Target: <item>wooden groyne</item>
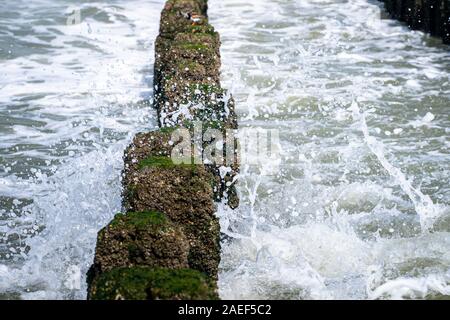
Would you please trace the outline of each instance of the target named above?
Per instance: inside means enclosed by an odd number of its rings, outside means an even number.
[[[450,0],[379,0],[385,3],[385,7],[387,11],[392,17],[404,22],[412,29],[425,31],[433,36],[441,38],[445,44],[450,44]]]
[[[200,136],[210,127],[224,134],[237,128],[233,99],[220,86],[220,36],[207,21],[207,0],[168,0],[161,14],[160,32],[155,45],[154,105],[157,111],[160,130],[137,134],[125,152],[123,178],[123,201],[124,213],[117,214],[113,220],[98,233],[94,262],[88,273],[88,299],[218,299],[217,288],[218,267],[220,260],[220,229],[218,219],[215,214],[217,201],[221,201],[233,208],[239,204],[234,186],[237,169],[237,163],[208,163],[195,161],[208,139],[199,140],[194,131],[201,123]],[[180,133],[189,133],[188,144],[194,147],[189,151],[188,162],[174,163],[173,156],[174,148],[182,142],[186,143],[186,137],[180,140]],[[224,153],[236,155],[235,139],[221,139]]]

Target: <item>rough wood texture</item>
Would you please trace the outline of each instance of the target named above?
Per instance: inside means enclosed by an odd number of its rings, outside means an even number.
[[[379,0],[385,3],[385,8],[392,17],[404,22],[412,29],[421,30],[431,34],[431,35],[442,39],[443,43],[450,44],[450,0]]]
[[[155,45],[155,96],[154,105],[158,114],[160,130],[152,132],[138,134],[125,152],[123,178],[124,193],[123,198],[125,214],[120,214],[107,226],[99,232],[94,262],[88,274],[88,299],[218,299],[217,290],[218,267],[220,260],[220,231],[215,202],[225,197],[231,207],[235,207],[239,204],[233,183],[237,172],[237,164],[233,163],[231,171],[224,177],[219,176],[219,164],[174,164],[170,156],[176,141],[172,141],[172,132],[181,126],[189,128],[194,121],[201,121],[205,127],[212,126],[223,131],[237,128],[233,99],[220,86],[220,37],[208,23],[206,0],[168,0],[161,14],[160,32]]]

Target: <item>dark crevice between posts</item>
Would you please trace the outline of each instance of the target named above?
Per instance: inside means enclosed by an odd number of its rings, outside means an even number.
[[[218,169],[225,164],[204,164],[200,163],[174,164],[170,155],[178,141],[173,141],[173,134],[176,129],[183,128],[192,132],[196,124],[200,122],[203,130],[213,127],[223,133],[238,129],[233,99],[220,85],[220,36],[207,21],[207,0],[168,0],[161,14],[160,32],[155,45],[155,75],[154,80],[155,94],[154,105],[157,111],[160,130],[137,134],[125,152],[123,178],[123,205],[125,214],[117,214],[113,220],[98,233],[94,262],[88,273],[88,299],[218,299],[217,287],[218,267],[220,260],[220,225],[216,216],[217,202],[221,201],[233,208],[238,207],[238,198],[234,186],[238,170],[237,160],[228,165],[225,175]],[[236,155],[236,143],[234,138],[230,142],[224,138],[223,149]]]
[[[443,43],[450,44],[450,0],[381,0],[379,1],[384,2],[386,10],[392,17],[406,23],[411,29],[424,31],[431,35],[442,39]]]

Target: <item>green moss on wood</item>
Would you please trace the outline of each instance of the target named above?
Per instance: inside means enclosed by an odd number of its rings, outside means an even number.
[[[164,126],[159,129],[160,132],[166,134],[172,134],[177,128],[178,127],[170,126]]]
[[[118,213],[111,222],[109,226],[114,227],[124,224],[138,228],[146,228],[150,226],[162,226],[168,221],[166,216],[163,213],[151,211],[153,212],[129,212],[126,214]]]
[[[138,135],[126,152],[124,175],[124,207],[131,212],[117,215],[111,223],[99,233],[95,259],[89,282],[88,296],[92,299],[218,299],[216,288],[218,265],[220,260],[219,225],[215,212],[213,189],[221,190],[221,182],[214,166],[187,164],[175,165],[170,157],[173,146],[169,137],[185,118],[202,121],[204,131],[210,128],[222,130],[230,125],[229,117],[234,117],[234,105],[224,101],[225,91],[220,88],[219,72],[220,68],[219,35],[209,23],[206,14],[206,0],[168,0],[161,15],[160,33],[156,45],[155,76],[155,104],[163,128],[148,135]],[[162,117],[175,111],[183,104],[188,104],[190,115],[165,121]],[[200,25],[193,25],[185,14],[195,12],[205,16]],[[184,128],[191,128],[192,124],[184,123]]]
[[[140,161],[138,164],[139,169],[141,169],[147,167],[155,167],[170,168],[175,166],[175,165],[170,157],[164,156],[150,156]]]
[[[207,129],[215,129],[222,130],[225,128],[225,124],[223,121],[213,120],[208,119],[210,118],[207,118],[203,119],[198,119],[197,121],[201,122],[202,128],[202,132],[205,133]],[[196,124],[194,121],[188,120],[184,120],[180,126],[181,127],[185,128],[191,131],[193,130]]]
[[[192,33],[208,34],[216,36],[218,34],[212,26],[208,24],[204,25],[191,25],[187,27],[186,26],[186,31]]]
[[[199,63],[196,61],[189,59],[183,59],[178,62],[177,69],[178,72],[184,72],[189,71],[197,73],[204,73],[205,71],[204,66],[203,66]]]
[[[211,94],[221,95],[221,96],[225,94],[226,90],[217,85],[204,83],[193,83],[195,84],[190,84],[188,88],[190,93],[193,94],[201,95],[205,96],[210,97]]]
[[[180,47],[185,50],[202,50],[206,51],[211,49],[207,46],[207,45],[199,43],[187,42],[183,43],[179,43],[175,44],[179,47]]]
[[[140,161],[138,165],[139,169],[142,169],[148,167],[156,167],[165,169],[178,168],[183,168],[192,170],[193,174],[194,172],[195,174],[197,165],[193,163],[193,161],[190,162],[192,163],[188,163],[174,164],[171,158],[170,157],[162,156],[151,156],[147,158]],[[140,186],[135,186],[133,187],[137,188]]]
[[[220,39],[219,33],[215,32],[213,28],[211,30],[207,28],[205,28],[195,29],[198,27],[206,27],[204,26],[189,26],[193,28],[195,28],[194,29],[179,33],[176,35],[174,41],[178,41],[180,39],[190,39],[191,42],[200,42],[209,43],[209,44],[214,46],[215,47],[219,47],[220,45],[219,39]],[[192,30],[197,30],[197,32],[192,32]],[[207,32],[202,32],[205,31]]]
[[[95,283],[95,287],[91,295],[91,299],[96,300],[153,300],[160,299],[164,300],[175,299],[191,300],[206,299],[219,299],[214,287],[205,275],[197,271],[190,269],[174,269],[139,267],[133,267],[131,268],[116,268],[99,276]]]

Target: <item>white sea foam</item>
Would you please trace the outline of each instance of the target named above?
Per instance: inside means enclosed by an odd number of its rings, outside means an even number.
[[[0,296],[29,299],[83,299],[86,295],[86,272],[92,261],[97,232],[121,209],[121,177],[123,151],[135,131],[154,128],[156,119],[148,104],[140,102],[151,97],[151,70],[153,43],[158,31],[158,18],[164,1],[136,0],[132,1],[117,1],[113,4],[98,2],[72,2],[71,8],[49,1],[27,2],[27,12],[19,10],[20,1],[3,5],[3,12],[11,11],[18,15],[13,22],[2,18],[5,29],[30,25],[27,35],[11,39],[11,57],[1,60],[0,95],[0,117],[11,117],[10,123],[0,128],[2,132],[0,144],[9,168],[0,174],[0,197],[16,200],[0,209]],[[79,25],[65,25],[65,15],[79,8],[82,19]],[[44,51],[20,51],[20,40],[42,44]],[[40,18],[49,20],[50,24],[39,24]]]
[[[222,35],[222,81],[235,95],[242,126],[279,129],[282,158],[279,175],[264,177],[264,158],[258,168],[245,168],[241,171],[239,186],[242,206],[234,211],[221,207],[219,211],[222,229],[230,238],[223,243],[220,282],[221,298],[318,299],[382,299],[423,298],[449,294],[450,244],[448,219],[450,190],[449,183],[448,143],[444,137],[449,125],[448,106],[450,98],[448,50],[438,46],[421,32],[413,32],[399,22],[379,18],[382,4],[366,0],[346,1],[264,1],[243,3],[237,0],[220,1],[210,0],[210,19]]]

